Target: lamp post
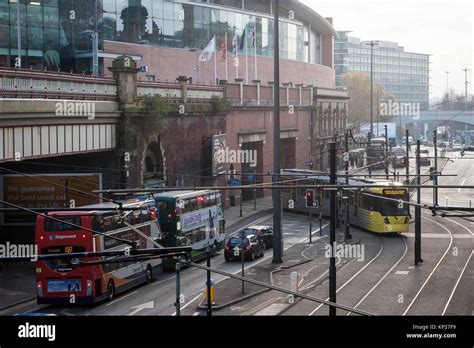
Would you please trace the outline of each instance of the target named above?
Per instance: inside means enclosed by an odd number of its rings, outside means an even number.
[[[372,41],[365,43],[371,46],[371,55],[370,53],[371,58],[371,78],[370,99],[370,128],[368,140],[368,147],[370,150],[371,143],[371,139],[373,136],[373,47],[378,44],[378,41],[376,41],[372,40]],[[371,176],[371,172],[372,172],[371,166],[368,167],[369,171],[369,176]]]
[[[450,73],[449,71],[445,71],[446,75],[446,92],[448,96],[448,100],[449,98],[449,73]]]
[[[377,45],[378,45],[378,41],[376,41],[373,40],[365,44],[368,45],[371,47],[371,54],[370,52],[371,60],[371,83],[370,102],[370,134],[372,138],[373,136],[373,47]]]
[[[471,70],[467,68],[467,67],[461,70],[464,71],[465,75],[465,110],[467,110],[468,96],[468,83],[467,72]]]

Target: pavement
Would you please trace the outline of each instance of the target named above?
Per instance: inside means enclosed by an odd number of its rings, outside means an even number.
[[[36,298],[35,289],[35,265],[31,262],[20,262],[16,263],[0,263],[0,310],[6,309],[15,305],[29,301]]]

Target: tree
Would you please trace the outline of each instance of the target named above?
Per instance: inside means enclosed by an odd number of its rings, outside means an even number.
[[[440,111],[451,111],[455,110],[457,111],[464,110],[465,104],[465,95],[457,94],[454,89],[450,89],[449,91],[444,93],[441,103],[435,108]],[[472,98],[469,102],[469,98],[467,106],[468,110],[472,110],[474,104]]]
[[[370,122],[370,85],[371,83],[370,74],[362,72],[350,72],[342,75],[342,86],[346,88],[350,99],[348,102],[348,114],[347,116],[348,122],[352,122],[353,128],[358,129],[361,123]],[[373,82],[373,123],[378,120],[383,121],[378,118],[379,112],[378,104],[382,102],[386,102],[390,99],[395,102],[395,98],[391,95],[385,92],[383,86],[375,81]]]

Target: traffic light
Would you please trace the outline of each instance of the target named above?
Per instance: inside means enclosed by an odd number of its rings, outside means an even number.
[[[306,192],[306,207],[313,207],[314,201],[314,190],[310,189],[307,189]]]

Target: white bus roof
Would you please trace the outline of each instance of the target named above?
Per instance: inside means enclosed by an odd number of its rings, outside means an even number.
[[[213,193],[219,193],[219,191],[209,190],[196,191],[188,190],[184,190],[182,191],[173,191],[163,192],[156,194],[154,194],[154,198],[158,198],[163,197],[168,198],[172,198],[176,199],[179,198],[183,199],[184,198],[188,198]]]

